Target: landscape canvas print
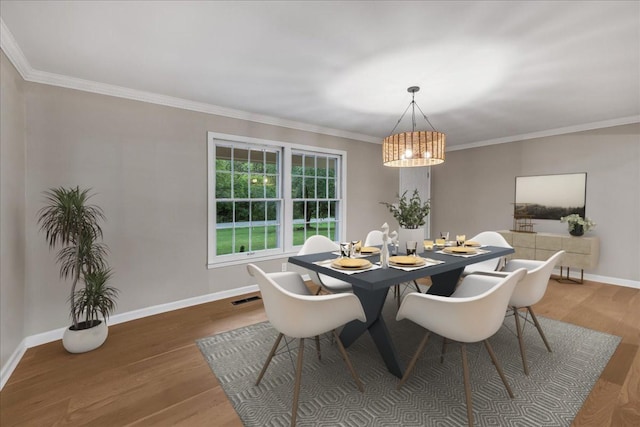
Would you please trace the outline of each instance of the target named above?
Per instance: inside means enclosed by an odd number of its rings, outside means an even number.
[[[586,173],[565,174],[516,177],[514,216],[525,216],[536,219],[543,219],[558,220],[562,217],[574,213],[584,217],[586,205]]]

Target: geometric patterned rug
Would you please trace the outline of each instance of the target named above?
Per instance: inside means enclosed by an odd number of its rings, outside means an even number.
[[[297,422],[297,426],[463,426],[467,421],[459,344],[449,343],[444,362],[440,364],[441,338],[432,334],[411,376],[400,390],[395,390],[398,379],[387,371],[369,335],[365,334],[346,350],[364,385],[364,394],[358,391],[334,343],[326,336],[321,341],[322,359],[318,361],[314,340],[305,340],[306,344]],[[553,353],[547,351],[535,327],[527,323],[524,331],[530,376],[524,375],[512,316],[508,316],[499,332],[489,339],[516,398],[510,399],[483,345],[467,344],[475,426],[569,426],[621,340],[618,337],[538,316]],[[275,356],[259,386],[255,386],[255,381],[278,334],[267,321],[198,340],[199,347],[245,426],[289,426],[297,342],[290,342],[291,353],[285,351]],[[384,309],[385,320],[402,361],[406,365],[423,336],[425,330],[409,321],[395,322],[396,304],[389,300]]]

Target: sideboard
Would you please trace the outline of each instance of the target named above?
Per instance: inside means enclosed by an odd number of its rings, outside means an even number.
[[[566,234],[540,233],[531,233],[502,230],[500,233],[514,249],[515,253],[508,257],[510,258],[539,260],[544,261],[558,251],[562,250],[566,251],[560,266],[560,279],[583,283],[584,269],[592,269],[596,267],[599,259],[599,247],[600,243],[598,237],[576,237]],[[580,280],[572,279],[570,273],[570,267],[580,269]],[[566,267],[566,277],[562,276],[564,267]]]

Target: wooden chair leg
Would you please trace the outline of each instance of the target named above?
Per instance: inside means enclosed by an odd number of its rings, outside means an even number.
[[[520,351],[522,359],[523,367],[525,375],[529,375],[528,365],[526,357],[526,352],[524,344],[523,336],[523,332],[522,328],[520,324],[520,319],[518,309],[517,307],[513,307],[515,321],[519,346]]]
[[[530,305],[527,308],[541,337],[548,351],[549,352],[553,352],[552,351],[548,342],[537,319]]]
[[[443,363],[444,361],[444,355],[446,351],[447,343],[447,338],[443,337],[443,341],[441,353],[440,362]]]
[[[406,381],[414,368],[417,361],[419,357],[427,343],[427,342],[431,332],[427,331],[424,337],[419,345],[417,350],[408,365],[402,378],[397,385],[397,390],[399,390]]]
[[[294,390],[292,407],[291,420],[291,427],[294,427],[296,424],[297,412],[301,379],[303,361],[304,345],[304,338],[300,338],[299,343],[296,372]]]
[[[276,339],[276,340],[274,344],[260,373],[257,379],[256,384],[258,386],[265,373],[271,361],[274,356],[283,336],[281,332]]]
[[[466,345],[463,343],[461,343],[461,350],[463,369],[463,376],[465,392],[466,403],[468,420],[468,426],[471,427],[473,426],[473,415],[472,400],[470,382],[470,378],[467,358]]]
[[[494,353],[492,348],[490,345],[488,340],[484,340],[484,344],[501,379],[506,388],[510,398],[514,398],[514,395],[505,377],[500,364]]]
[[[321,337],[317,336],[315,338],[317,354],[318,356],[318,360],[321,360],[321,351],[320,342],[320,338]]]
[[[357,373],[353,367],[344,347],[340,339],[335,330],[333,330],[333,334],[336,342],[337,342],[339,350],[347,366],[350,371],[353,378],[360,392],[364,392],[364,388],[362,383]]]

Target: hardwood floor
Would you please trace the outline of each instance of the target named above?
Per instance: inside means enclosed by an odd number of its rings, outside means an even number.
[[[4,427],[15,426],[57,426],[62,425],[125,426],[131,425],[238,426],[242,424],[194,342],[196,339],[266,320],[261,300],[234,306],[227,299],[111,326],[107,343],[93,352],[77,355],[67,354],[59,341],[29,349],[0,394],[0,425]],[[621,336],[622,341],[574,421],[573,426],[640,426],[640,290],[591,282],[580,284],[562,284],[551,280],[545,298],[534,307],[536,314]]]

